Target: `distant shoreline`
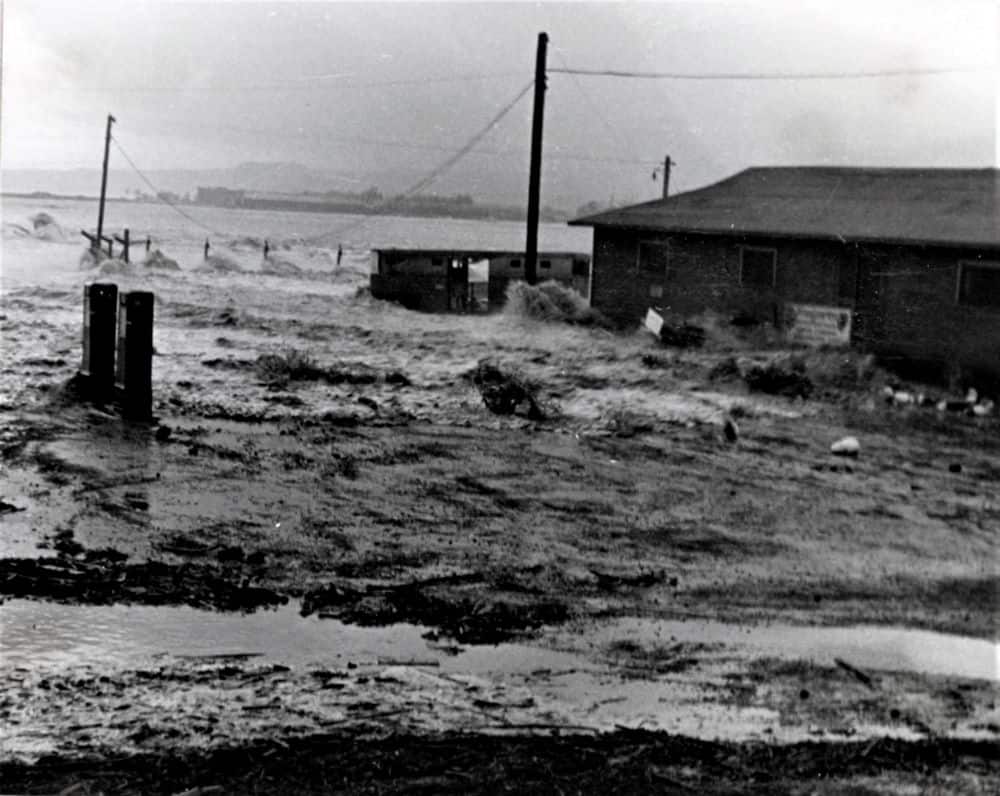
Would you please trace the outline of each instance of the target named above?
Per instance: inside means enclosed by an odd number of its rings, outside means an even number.
[[[438,208],[427,208],[422,212],[420,208],[408,207],[387,207],[384,212],[374,208],[362,209],[356,206],[279,200],[254,200],[253,206],[227,206],[194,202],[176,203],[184,207],[210,207],[228,210],[298,212],[367,216],[390,216],[424,218],[442,218],[487,221],[525,222],[525,212],[512,208],[470,207],[465,212],[449,213],[433,212]],[[34,192],[0,192],[0,199],[13,198],[43,200],[54,200],[99,201],[99,197],[84,195],[67,195],[38,191]],[[106,202],[147,205],[167,204],[156,199],[140,200],[123,197],[107,197]],[[540,220],[544,223],[565,223],[569,216],[543,214]]]

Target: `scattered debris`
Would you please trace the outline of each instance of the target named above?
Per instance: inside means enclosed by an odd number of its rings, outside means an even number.
[[[858,439],[852,436],[847,436],[835,442],[831,445],[831,452],[835,455],[849,457],[857,457],[860,451],[860,445]]]
[[[723,433],[726,440],[731,443],[735,443],[739,437],[739,427],[733,418],[727,417],[723,425]]]
[[[537,389],[517,374],[504,371],[498,363],[488,358],[480,360],[472,376],[472,380],[479,391],[487,408],[493,413],[503,415],[514,414],[518,407],[527,406],[526,413],[530,419],[539,420],[545,419],[545,414],[536,396]]]
[[[874,689],[873,681],[871,677],[859,669],[839,658],[834,658],[836,665],[853,676],[863,684],[869,688]]]
[[[706,337],[706,332],[704,328],[690,323],[672,324],[668,322],[655,310],[651,308],[646,312],[645,327],[657,337],[662,344],[680,348],[699,347],[704,344]]]
[[[125,565],[115,551],[97,551],[88,561],[69,558],[10,558],[0,560],[0,593],[13,597],[33,597],[62,602],[102,605],[116,604],[183,605],[233,611],[252,611],[262,607],[284,604],[288,598],[269,589],[249,585],[246,579],[235,581],[226,577],[223,569],[205,564],[187,564],[175,566],[156,561]],[[72,541],[81,553],[83,547]]]
[[[20,512],[25,510],[23,507],[19,507],[10,503],[9,503],[2,499],[0,499],[0,515],[10,513]]]
[[[763,366],[757,365],[750,367],[745,373],[743,377],[750,390],[792,397],[808,398],[813,390],[813,382],[805,373],[805,363],[795,358],[791,358],[785,362],[776,360]]]

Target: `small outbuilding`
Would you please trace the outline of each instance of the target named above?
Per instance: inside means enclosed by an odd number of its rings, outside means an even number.
[[[372,250],[370,285],[373,297],[398,302],[411,309],[434,312],[459,312],[486,311],[503,306],[509,282],[523,279],[525,256],[523,252],[487,250],[423,249],[380,248]],[[587,298],[589,287],[590,259],[588,255],[568,252],[539,252],[537,275],[539,282],[553,280],[572,288]]]
[[[805,167],[751,168],[711,186],[570,221],[571,225],[594,227],[591,304],[606,315],[624,322],[639,322],[651,306],[673,316],[690,317],[710,309],[738,322],[769,322],[786,329],[806,326],[804,337],[835,342],[837,337],[887,357],[944,368],[950,377],[960,368],[1000,375],[1000,169],[892,169]]]

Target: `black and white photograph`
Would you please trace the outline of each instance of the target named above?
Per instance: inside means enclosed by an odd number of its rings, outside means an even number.
[[[778,794],[820,796],[1000,793],[1000,4],[995,0],[677,0],[673,2],[441,2],[0,0],[0,793],[4,796],[427,794]]]

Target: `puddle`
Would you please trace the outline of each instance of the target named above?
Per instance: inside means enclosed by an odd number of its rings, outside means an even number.
[[[300,616],[298,602],[250,614],[225,614],[185,607],[129,606],[83,606],[14,599],[0,605],[0,650],[4,664],[18,666],[99,664],[136,665],[154,656],[198,656],[251,655],[264,661],[293,665],[423,661],[447,671],[477,674],[518,674],[543,669],[597,670],[601,666],[586,654],[624,641],[649,651],[679,643],[697,645],[717,651],[708,657],[730,657],[736,653],[834,666],[838,658],[864,669],[1000,680],[1000,643],[920,630],[875,626],[841,627],[806,627],[786,625],[741,626],[714,622],[670,621],[630,618],[578,629],[570,636],[557,633],[558,645],[578,652],[560,652],[522,644],[453,647],[428,641],[426,628],[403,624],[384,627],[361,627],[330,619]]]
[[[437,645],[423,637],[429,629],[405,624],[382,627],[362,627],[316,616],[302,617],[297,601],[273,610],[263,610],[250,614],[226,614],[185,607],[130,606],[82,606],[16,599],[0,604],[0,652],[4,664],[11,666],[143,665],[155,657],[252,656],[266,662],[300,666],[309,665],[383,664],[394,662],[428,662],[443,671],[482,674],[528,673],[541,668],[594,668],[582,656],[511,643],[485,647],[453,647]]]
[[[787,625],[734,625],[715,622],[671,621],[631,618],[602,625],[587,640],[599,646],[628,641],[649,649],[679,642],[719,645],[729,651],[742,651],[753,656],[805,661],[824,666],[834,666],[838,658],[860,668],[878,671],[906,672],[1000,681],[1000,644],[986,640],[921,630],[882,626],[810,627]]]
[[[708,739],[796,742],[815,737],[919,737],[919,732],[900,720],[878,723],[888,704],[871,716],[840,704],[829,727],[776,699],[768,702],[768,687],[744,704],[730,696],[729,679],[756,657],[801,658],[831,665],[834,656],[871,671],[883,667],[978,677],[997,677],[991,660],[996,644],[935,634],[879,628],[742,628],[715,623],[660,622],[634,619],[551,631],[548,641],[563,645],[562,652],[524,644],[448,647],[424,638],[427,629],[409,625],[368,628],[299,615],[296,603],[248,615],[218,613],[184,607],[79,606],[15,599],[0,603],[0,756],[32,760],[46,753],[80,754],[109,749],[119,753],[242,742],[255,737],[284,737],[328,731],[331,726],[377,731],[388,724],[405,731],[519,732],[556,728],[569,732],[609,731],[621,726],[664,731]],[[640,659],[656,661],[655,649],[691,642],[695,663],[667,674],[630,672],[608,659],[608,645],[625,640],[638,645]],[[979,709],[940,729],[949,734],[981,735],[985,721]],[[927,702],[927,694],[890,696]]]

